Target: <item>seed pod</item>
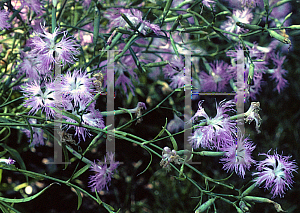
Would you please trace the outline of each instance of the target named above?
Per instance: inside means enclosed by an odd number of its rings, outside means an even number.
[[[170,63],[168,62],[170,61],[163,61],[159,62],[149,63],[143,66],[144,67],[159,67],[164,66]]]
[[[237,22],[236,25],[239,25],[237,26],[241,27],[245,29],[254,30],[262,30],[263,28],[257,25],[246,24],[241,22]]]
[[[282,42],[282,43],[289,44],[291,45],[291,41],[287,38],[279,34],[273,30],[268,30],[269,33],[271,37],[273,37],[278,40]]]
[[[198,208],[196,209],[195,213],[200,213],[205,211],[212,205],[216,198],[215,197],[210,199],[204,203]]]
[[[260,197],[250,196],[245,196],[243,199],[247,201],[250,201],[262,203],[273,203],[273,201],[267,198]]]
[[[250,85],[252,84],[252,82],[254,74],[254,65],[255,64],[251,63],[249,69],[248,77],[247,84]]]

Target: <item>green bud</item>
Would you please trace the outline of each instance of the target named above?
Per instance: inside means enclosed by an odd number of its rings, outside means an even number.
[[[273,37],[278,40],[282,42],[283,43],[287,44],[291,44],[291,41],[287,38],[279,34],[273,30],[268,30],[269,33],[271,37]]]
[[[267,198],[260,197],[250,196],[245,196],[243,199],[247,201],[257,202],[262,203],[273,203],[273,201]]]
[[[254,74],[254,65],[255,64],[251,63],[249,69],[248,78],[247,83],[249,86],[252,82]]]
[[[170,63],[168,62],[170,61],[163,61],[159,62],[149,63],[145,65],[142,66],[145,67],[159,67],[164,66]]]
[[[204,203],[198,208],[196,209],[195,213],[200,213],[206,211],[214,202],[216,198],[216,197],[210,199]]]
[[[257,25],[245,24],[241,22],[237,22],[236,25],[239,25],[237,26],[241,27],[245,29],[254,30],[262,30],[263,28]]]
[[[57,5],[57,0],[53,0],[52,2],[54,7],[58,6]]]

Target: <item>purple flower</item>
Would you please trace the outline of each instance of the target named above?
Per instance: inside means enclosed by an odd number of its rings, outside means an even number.
[[[10,28],[10,25],[7,21],[10,19],[8,18],[9,12],[3,9],[2,11],[0,8],[0,30],[3,30],[5,27],[6,29]]]
[[[0,159],[0,162],[3,162],[9,165],[12,164],[16,163],[15,162],[15,160],[14,160],[9,157],[8,159]]]
[[[119,162],[114,162],[114,155],[112,152],[111,154],[107,153],[106,157],[104,157],[104,162],[101,162],[98,160],[100,163],[100,165],[99,165],[94,162],[91,167],[90,167],[92,171],[96,172],[96,174],[92,176],[90,176],[89,186],[94,193],[97,190],[99,193],[102,189],[106,188],[107,191],[108,189],[108,185],[111,180],[113,173],[114,175],[114,169],[115,171],[119,164]]]
[[[27,99],[25,100],[24,107],[32,107],[32,109],[28,112],[31,113],[36,114],[36,112],[40,109],[46,112],[46,118],[49,118],[54,116],[55,112],[53,109],[49,108],[49,106],[54,107],[55,105],[55,96],[54,98],[55,91],[55,87],[54,83],[50,82],[45,84],[45,90],[42,90],[41,85],[35,81],[29,84],[27,83],[25,86],[21,87],[21,89]]]
[[[191,119],[194,123],[198,118],[203,118],[198,122],[206,122],[206,126],[197,126],[195,131],[189,140],[193,148],[196,149],[200,147],[212,149],[214,148],[219,149],[224,146],[228,143],[231,143],[233,139],[232,135],[236,133],[236,123],[229,119],[229,115],[225,113],[230,111],[234,111],[233,106],[235,106],[235,102],[232,100],[225,102],[225,100],[221,101],[217,109],[217,113],[214,118],[210,118],[206,113],[202,106],[203,100],[198,102],[199,109]]]
[[[64,90],[63,97],[64,97],[69,100],[74,101],[74,105],[75,107],[79,106],[80,102],[90,102],[93,96],[92,93],[95,91],[92,89],[93,83],[93,79],[89,77],[86,71],[76,70],[74,70],[72,74],[69,70],[63,78],[62,83],[63,81],[62,88],[63,92]]]
[[[244,137],[240,131],[239,129],[237,136],[236,141],[233,140],[231,144],[229,144],[224,147],[220,148],[221,151],[225,152],[225,157],[219,160],[224,162],[223,168],[224,170],[232,172],[234,169],[236,173],[237,174],[243,178],[244,178],[245,172],[246,169],[250,170],[251,164],[256,162],[251,157],[252,150],[253,151],[254,150],[256,146],[247,138],[244,139]]]
[[[242,9],[244,10],[237,10],[233,11],[233,15],[231,16],[227,16],[228,20],[224,22],[221,26],[221,30],[222,29],[229,32],[235,33],[239,34],[237,33],[245,32],[246,30],[236,25],[236,22],[241,22],[247,24],[249,24],[253,17],[253,14],[252,14],[250,9],[246,8]]]
[[[210,75],[205,72],[201,72],[199,78],[200,78],[201,90],[204,92],[224,92],[226,86],[229,82],[230,77],[227,71],[229,65],[223,61],[217,61],[214,63],[210,63],[211,69]]]
[[[78,49],[79,45],[75,43],[74,37],[67,37],[67,31],[63,31],[63,38],[59,42],[55,42],[57,37],[61,32],[58,32],[58,28],[56,28],[53,34],[47,32],[43,26],[41,26],[43,33],[37,33],[36,31],[36,36],[30,39],[29,45],[32,49],[33,53],[37,54],[41,63],[41,68],[45,70],[51,69],[55,63],[59,65],[64,65],[69,62],[70,64],[74,63],[75,57],[73,56],[80,53]],[[54,59],[54,51],[58,55]]]
[[[43,13],[43,5],[41,1],[39,0],[22,0],[21,4],[24,6],[28,6],[28,8],[33,10],[38,16],[41,16]]]
[[[294,161],[287,161],[292,156],[285,156],[279,155],[275,150],[274,155],[269,155],[270,149],[267,154],[264,153],[259,155],[265,155],[266,159],[257,163],[257,168],[258,172],[251,174],[257,176],[254,180],[258,186],[265,182],[264,188],[268,189],[272,187],[271,193],[273,194],[272,199],[278,195],[281,197],[283,197],[287,188],[291,189],[291,186],[294,181],[292,180],[293,176],[292,172],[296,172],[297,166]]]
[[[286,57],[284,56],[281,57],[279,53],[277,53],[277,56],[274,52],[270,57],[272,61],[273,60],[274,65],[277,66],[272,70],[268,70],[273,72],[272,73],[271,78],[276,81],[277,85],[276,88],[278,92],[279,94],[281,90],[287,86],[287,80],[282,77],[288,72],[286,70],[282,69],[282,66]]]

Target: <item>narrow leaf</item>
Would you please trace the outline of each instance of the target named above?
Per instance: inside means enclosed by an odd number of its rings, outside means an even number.
[[[77,194],[78,198],[78,205],[77,209],[78,211],[82,203],[82,196],[80,190],[79,190],[75,188],[74,188]]]
[[[91,164],[88,164],[86,165],[79,170],[73,175],[72,180],[76,179],[78,177],[86,171],[91,167]]]

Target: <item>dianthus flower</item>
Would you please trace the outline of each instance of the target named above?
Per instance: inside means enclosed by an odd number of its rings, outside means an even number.
[[[237,33],[248,31],[236,25],[236,22],[241,22],[246,24],[250,24],[251,19],[252,21],[253,15],[250,9],[246,8],[242,9],[244,10],[237,10],[233,11],[233,15],[231,16],[227,16],[228,20],[224,22],[221,26],[221,30],[222,29],[229,32],[235,33],[239,34]],[[227,33],[226,35],[228,35]]]
[[[3,30],[5,27],[6,29],[10,28],[10,25],[7,21],[10,19],[8,18],[9,12],[5,10],[1,10],[0,8],[0,30]]]
[[[75,107],[79,105],[81,101],[82,102],[88,102],[92,99],[93,95],[91,94],[95,91],[92,89],[93,83],[93,79],[89,77],[86,71],[76,70],[74,70],[72,74],[69,70],[66,74],[62,79],[62,85],[63,97],[72,101],[74,101],[74,105]]]
[[[236,140],[233,140],[231,144],[227,144],[225,147],[220,148],[220,152],[221,151],[225,152],[225,157],[220,159],[224,164],[223,167],[224,170],[232,172],[234,170],[240,177],[244,178],[245,172],[246,169],[250,170],[251,164],[256,162],[251,157],[252,150],[253,151],[256,147],[248,138],[244,138],[239,129]]]
[[[119,164],[119,162],[115,162],[114,159],[114,154],[112,153],[107,153],[106,157],[104,157],[104,162],[101,162],[98,160],[100,163],[100,165],[99,165],[94,162],[91,167],[90,167],[92,171],[96,172],[96,174],[92,176],[90,176],[89,186],[94,193],[97,189],[98,192],[105,188],[108,190],[108,185],[111,180],[112,176],[114,173]]]
[[[268,71],[272,73],[271,78],[276,81],[277,85],[276,88],[278,92],[279,94],[281,90],[287,86],[287,80],[282,77],[288,72],[286,70],[282,69],[282,66],[286,57],[284,56],[281,57],[279,53],[276,55],[274,52],[271,56],[271,61],[272,59],[275,66],[276,67],[272,70],[270,70]],[[274,89],[275,91],[275,88]]]
[[[35,114],[38,110],[42,109],[41,110],[46,112],[46,118],[50,118],[54,116],[55,112],[53,109],[49,108],[50,107],[55,107],[55,86],[53,82],[46,83],[45,85],[45,89],[42,89],[40,84],[35,81],[30,83],[25,84],[25,86],[21,87],[21,89],[25,97],[26,97],[24,105],[26,107],[32,107],[32,109],[28,112]]]
[[[44,33],[36,33],[34,37],[30,39],[29,45],[32,49],[33,53],[37,54],[38,57],[41,62],[41,68],[44,70],[48,70],[52,68],[55,63],[59,65],[65,65],[66,63],[73,64],[75,60],[75,55],[81,52],[77,49],[79,46],[72,37],[67,37],[67,31],[62,32],[58,32],[58,28],[55,29],[54,33],[48,33],[42,25],[41,27]],[[62,39],[58,42],[56,41],[57,37],[60,33],[64,33]],[[54,58],[54,53],[56,53],[56,58]]]
[[[259,155],[265,155],[266,159],[257,163],[257,168],[258,172],[253,173],[252,175],[258,175],[254,180],[256,183],[256,185],[260,185],[265,182],[264,188],[268,189],[272,187],[271,193],[273,194],[272,198],[278,196],[283,197],[287,188],[291,189],[291,186],[294,181],[292,180],[293,176],[292,172],[296,172],[297,166],[294,161],[287,160],[292,156],[284,156],[280,155],[275,151],[274,155],[269,154],[270,149],[267,154],[263,153]]]
[[[214,118],[210,118],[207,114],[202,106],[203,101],[199,101],[198,107],[199,108],[195,115],[191,119],[191,121],[195,122],[197,118],[201,118],[199,123],[205,122],[205,126],[197,126],[193,134],[190,138],[190,143],[193,148],[196,149],[200,147],[212,149],[214,148],[219,149],[224,146],[228,143],[231,143],[233,139],[232,135],[236,133],[236,123],[229,119],[229,115],[225,113],[230,111],[234,111],[233,106],[235,106],[235,102],[232,100],[226,102],[223,99],[217,107],[217,113]]]
[[[41,9],[44,9],[43,4],[41,0],[21,0],[21,3],[24,8],[24,6],[28,6],[28,8],[32,10],[39,16],[41,16],[43,14],[43,10]]]
[[[228,64],[222,61],[217,61],[214,63],[210,63],[211,68],[211,72],[212,73],[208,74],[205,72],[201,72],[199,77],[201,86],[201,91],[206,92],[224,92],[226,87],[226,86],[229,82],[230,77],[227,71],[228,71]]]

